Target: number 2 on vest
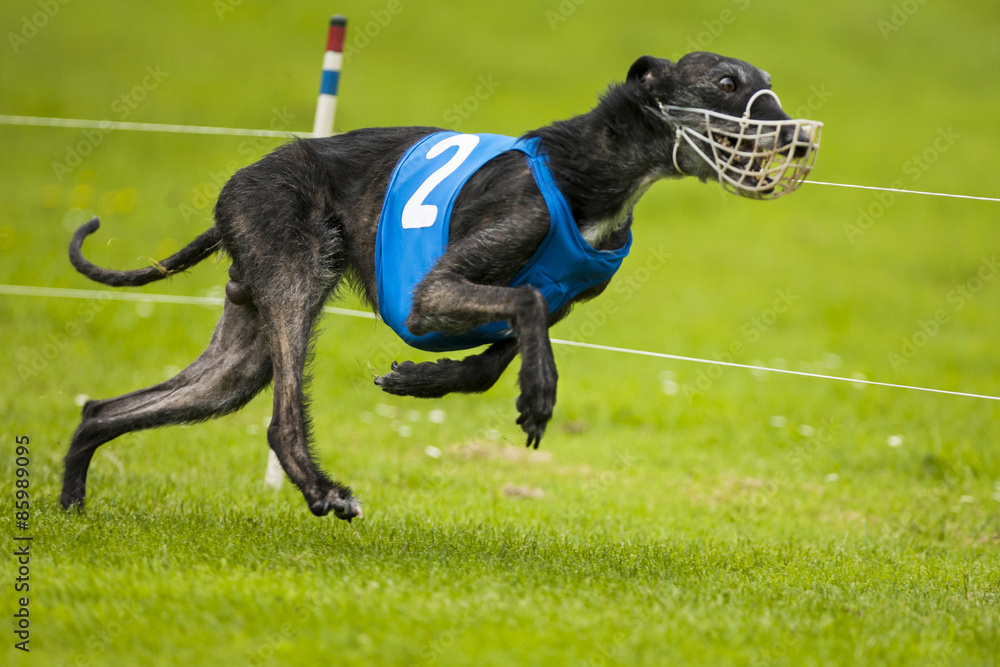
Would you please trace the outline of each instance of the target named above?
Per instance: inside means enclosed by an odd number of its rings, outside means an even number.
[[[458,149],[449,161],[430,175],[418,188],[404,206],[401,217],[402,228],[409,229],[430,227],[436,222],[438,214],[438,206],[423,203],[435,188],[458,168],[471,154],[481,139],[475,135],[459,134],[445,138],[429,149],[426,159],[433,159],[439,156],[446,150],[453,147]]]

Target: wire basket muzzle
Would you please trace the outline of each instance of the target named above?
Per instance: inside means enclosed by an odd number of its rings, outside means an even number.
[[[803,119],[783,120],[760,120],[748,118],[752,103],[762,93],[774,94],[768,90],[757,92],[748,102],[747,111],[742,118],[703,109],[663,106],[664,117],[677,127],[673,155],[674,167],[682,174],[677,155],[683,143],[689,147],[717,173],[719,181],[727,191],[750,198],[766,200],[775,199],[796,190],[805,180],[815,164],[823,126],[821,122]]]

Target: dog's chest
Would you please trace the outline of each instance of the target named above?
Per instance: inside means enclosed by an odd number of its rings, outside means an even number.
[[[609,238],[627,222],[633,211],[636,204],[657,179],[653,177],[648,177],[639,183],[620,208],[611,215],[593,222],[583,221],[581,234],[589,245],[596,248]]]

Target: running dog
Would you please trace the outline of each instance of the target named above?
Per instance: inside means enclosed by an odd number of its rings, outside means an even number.
[[[656,180],[688,176],[717,181],[736,194],[767,200],[795,190],[812,168],[819,142],[821,123],[792,119],[782,110],[767,73],[739,60],[699,51],[673,62],[644,55],[630,67],[624,82],[612,84],[592,111],[530,132],[519,138],[454,133],[428,127],[370,128],[330,137],[292,141],[234,174],[219,194],[214,225],[175,255],[139,270],[117,271],[94,266],[80,253],[84,239],[100,226],[96,217],[76,231],[69,256],[78,272],[109,286],[138,286],[173,275],[222,250],[232,259],[223,313],[207,350],[173,379],[119,397],[87,402],[66,456],[61,505],[83,506],[88,467],[98,446],[130,431],[211,419],[237,410],[274,381],[273,416],[266,436],[270,446],[316,516],[332,513],[348,521],[363,514],[350,488],[331,480],[318,466],[313,455],[303,379],[316,317],[346,279],[405,341],[423,349],[448,351],[488,344],[486,350],[460,360],[396,363],[373,382],[390,394],[432,398],[455,392],[477,393],[489,389],[519,352],[522,358],[516,407],[529,446],[538,447],[556,403],[557,373],[547,331],[578,303],[601,294],[629,249],[633,206]]]

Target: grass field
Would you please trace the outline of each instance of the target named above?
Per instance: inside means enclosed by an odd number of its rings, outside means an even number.
[[[351,524],[313,517],[290,483],[277,492],[263,487],[269,391],[235,415],[211,423],[131,434],[100,449],[91,468],[87,512],[66,514],[58,506],[61,460],[79,418],[79,400],[123,393],[167,378],[204,349],[220,312],[216,307],[0,295],[0,526],[8,555],[30,535],[29,592],[15,593],[20,564],[9,555],[0,571],[0,662],[6,665],[644,665],[997,665],[1000,652],[1000,403],[993,401],[559,347],[560,400],[539,454],[525,452],[515,418],[516,366],[486,395],[429,402],[391,398],[370,384],[392,359],[433,357],[404,348],[380,322],[325,315],[311,383],[317,452],[325,468],[363,496],[366,519]],[[837,2],[808,7],[788,1],[712,0],[704,3],[580,0],[493,3],[180,1],[143,3],[12,0],[0,4],[0,114],[309,131],[327,18],[336,11],[351,17],[336,129],[408,123],[513,134],[589,109],[599,92],[645,52],[674,59],[697,47],[740,57],[769,70],[787,110],[826,122],[815,180],[998,197],[995,150],[1000,144],[1000,9],[995,2]],[[771,204],[741,200],[712,185],[684,182],[655,185],[636,210],[635,245],[610,291],[552,330],[555,338],[996,396],[1000,394],[1000,211],[999,204],[812,186]],[[280,144],[280,140],[0,126],[0,284],[94,289],[65,259],[70,230],[97,212],[104,224],[86,251],[100,265],[133,268],[174,251],[209,225],[214,196],[229,174]],[[206,262],[182,277],[143,289],[154,294],[220,296],[228,264]],[[16,438],[29,441],[30,518],[27,532],[15,523]],[[14,648],[22,595],[30,614],[30,654]]]

